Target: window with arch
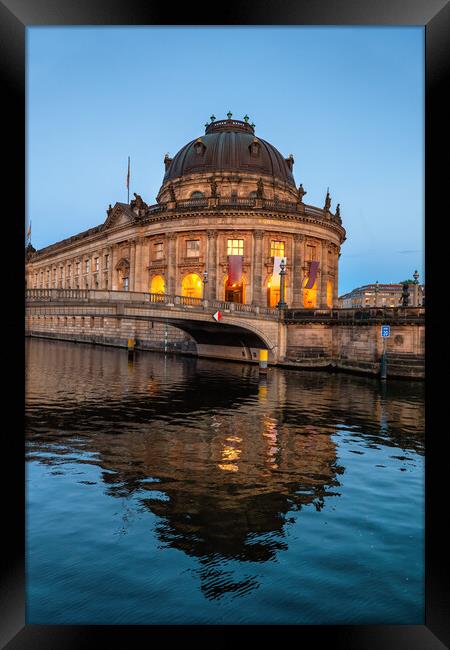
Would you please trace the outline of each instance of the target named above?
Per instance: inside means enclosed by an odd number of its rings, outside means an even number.
[[[191,199],[204,198],[204,193],[200,191],[193,191],[190,196]]]

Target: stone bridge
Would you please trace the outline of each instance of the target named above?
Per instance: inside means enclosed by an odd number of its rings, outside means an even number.
[[[137,292],[81,289],[26,289],[26,311],[28,317],[46,317],[59,319],[78,318],[103,319],[101,323],[115,321],[116,329],[120,321],[127,321],[131,324],[144,320],[170,324],[188,333],[196,343],[198,356],[254,361],[259,360],[259,349],[268,349],[270,363],[276,363],[284,358],[286,350],[286,327],[281,318],[279,310],[223,301],[209,301],[205,299]],[[213,316],[219,310],[222,318],[217,322]],[[132,326],[127,329],[129,337],[133,337],[134,331]]]

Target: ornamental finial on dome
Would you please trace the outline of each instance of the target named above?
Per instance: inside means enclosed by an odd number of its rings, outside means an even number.
[[[249,118],[250,117],[246,114],[243,118],[246,123],[248,123]]]
[[[227,114],[228,119],[230,120],[233,114],[232,114],[230,110]]]
[[[216,119],[215,115],[213,113],[210,117],[211,122],[214,122]]]

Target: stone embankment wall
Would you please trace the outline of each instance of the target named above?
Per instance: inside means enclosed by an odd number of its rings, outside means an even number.
[[[299,368],[336,369],[378,375],[383,344],[379,324],[361,325],[310,323],[286,324],[286,354],[280,365]],[[173,326],[149,321],[102,317],[78,316],[26,316],[26,334],[32,336],[126,347],[129,338],[135,339],[137,349],[197,354],[197,345],[190,335]],[[421,324],[391,325],[391,336],[386,339],[387,367],[387,376],[423,379],[425,374],[424,352],[425,326]],[[242,354],[242,361],[257,361],[252,355]]]
[[[190,335],[177,328],[167,324],[146,321],[103,317],[75,316],[27,316],[26,323],[26,335],[39,337],[99,344],[121,347],[127,347],[129,338],[135,339],[137,348],[146,350],[178,352],[186,353],[195,355],[197,351],[196,344]]]

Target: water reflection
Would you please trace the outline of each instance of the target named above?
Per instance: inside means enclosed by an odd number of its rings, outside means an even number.
[[[63,471],[66,461],[99,466],[106,494],[133,504],[133,499],[157,516],[156,534],[161,546],[175,548],[196,559],[201,591],[212,600],[227,594],[242,595],[258,587],[257,578],[245,575],[245,569],[232,570],[223,560],[260,563],[276,560],[278,552],[287,548],[287,529],[293,521],[292,513],[310,505],[321,511],[326,500],[339,498],[340,476],[346,471],[337,459],[336,436],[345,430],[345,436],[359,440],[359,453],[364,453],[364,447],[383,445],[423,453],[423,422],[421,386],[416,385],[409,399],[405,399],[406,384],[394,381],[382,394],[375,380],[344,375],[289,372],[272,369],[267,378],[260,378],[256,367],[163,356],[158,354],[137,353],[133,362],[118,350],[36,340],[27,342],[27,421],[28,459]],[[124,514],[122,535],[134,513],[132,505]]]

